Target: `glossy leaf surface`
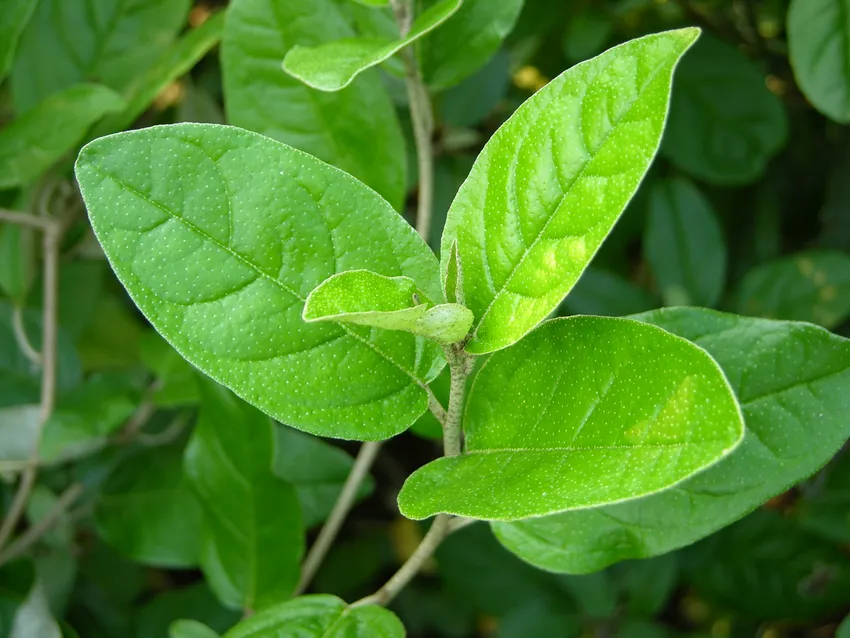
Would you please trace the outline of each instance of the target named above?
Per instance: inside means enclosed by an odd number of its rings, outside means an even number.
[[[315,47],[296,46],[289,50],[283,62],[283,70],[313,88],[323,91],[337,91],[346,87],[362,72],[385,61],[403,48],[408,46],[437,28],[452,16],[461,6],[463,0],[442,0],[417,16],[406,37],[395,40],[358,37],[334,41]]]
[[[312,291],[305,302],[303,317],[306,322],[333,321],[408,332],[449,344],[459,341],[467,335],[473,321],[472,312],[467,308],[457,304],[442,304],[435,306],[409,277],[387,277],[365,270],[341,272],[329,278]]]
[[[758,266],[745,275],[738,292],[737,308],[740,313],[779,319],[807,321],[829,328],[837,328],[850,314],[850,255],[836,251],[812,251],[802,253]]]
[[[355,179],[299,151],[253,133],[219,125],[184,124],[123,133],[92,142],[80,154],[76,171],[96,234],[121,281],[154,326],[190,362],[278,420],[312,433],[350,439],[383,439],[405,430],[427,407],[424,385],[439,373],[444,361],[437,347],[405,333],[327,323],[307,325],[301,317],[305,297],[317,284],[339,271],[366,268],[388,276],[408,275],[432,298],[441,298],[436,259],[414,230],[376,194]]]
[[[404,638],[405,634],[402,624],[392,612],[374,605],[350,607],[338,598],[328,595],[313,595],[298,598],[270,608],[243,621],[225,634],[225,638]]]
[[[515,520],[633,499],[663,490],[714,464],[736,447],[743,433],[743,423],[731,389],[714,361],[699,348],[662,330],[630,320],[595,317],[578,317],[549,321],[512,348],[491,357],[476,377],[467,403],[464,421],[465,455],[441,458],[417,470],[408,478],[399,495],[400,512],[409,518],[420,519],[442,512],[489,520]]]
[[[724,288],[727,256],[722,231],[709,202],[695,186],[683,179],[671,179],[655,183],[650,193],[649,217],[645,234],[644,251],[655,275],[665,306],[693,305],[710,307],[716,305]]]
[[[664,123],[674,65],[699,34],[697,29],[682,29],[633,40],[563,73],[523,104],[486,144],[451,207],[442,238],[443,272],[454,240],[463,266],[465,299],[477,322],[466,350],[479,355],[503,348],[519,340],[553,310],[579,278],[637,188],[658,147]]]
[[[393,105],[379,78],[374,75],[361,77],[359,81],[341,92],[333,94],[316,92],[281,70],[281,61],[294,45],[316,46],[329,41],[355,36],[334,0],[312,0],[308,2],[290,2],[279,0],[236,0],[229,5],[222,47],[222,64],[225,104],[229,123],[256,131],[305,151],[350,173],[380,193],[398,210],[402,206],[406,184],[406,170],[404,141]]]
[[[425,81],[434,89],[444,89],[457,84],[471,75],[486,63],[496,52],[504,39],[512,29],[523,7],[523,0],[503,0],[496,2],[489,0],[464,0],[460,9],[452,19],[422,42],[419,52],[419,61]],[[435,0],[429,0],[428,6],[435,6]]]
[[[274,475],[272,470],[276,443],[274,425],[268,417],[241,401],[224,388],[204,379],[201,385],[202,405],[198,423],[185,453],[185,472],[199,497],[204,511],[205,532],[201,550],[201,564],[210,585],[222,602],[235,608],[261,609],[291,595],[299,579],[304,542],[299,502],[293,486]]]
[[[793,0],[789,8],[787,25],[789,56],[796,80],[803,92],[818,110],[837,122],[844,123],[850,122],[850,45],[850,13],[846,0]]]
[[[0,190],[25,184],[35,179],[81,141],[92,124],[109,112],[113,112],[123,107],[124,102],[115,92],[104,86],[85,83],[51,96],[31,110],[0,129]]]
[[[738,317],[709,310],[677,308],[637,316],[702,346],[721,366],[735,390],[745,416],[746,430],[743,442],[733,453],[710,469],[665,492],[629,503],[509,524],[494,524],[494,530],[504,545],[529,562],[548,570],[582,573],[598,570],[616,561],[658,555],[692,543],[739,518],[811,474],[827,462],[850,436],[850,425],[845,417],[850,407],[846,390],[850,377],[850,342],[813,325]]]
[[[130,558],[144,564],[177,568],[196,567],[199,562],[201,548],[199,542],[202,535],[202,513],[197,498],[183,476],[180,450],[155,449],[134,455],[118,464],[106,479],[95,510],[95,526],[101,537],[109,544]]]
[[[92,0],[88,2],[53,0],[42,0],[38,5],[21,37],[11,76],[13,104],[18,112],[27,111],[54,93],[96,78],[98,82],[121,92],[153,63],[158,52],[168,47],[184,24],[191,5],[190,0],[146,0],[142,2],[116,2],[112,0]]]
[[[742,53],[732,46],[706,35],[684,60],[678,73],[662,150],[677,167],[707,182],[724,185],[743,184],[754,181],[762,174],[769,159],[785,145],[787,130],[786,115],[781,100],[766,87],[764,73]]]

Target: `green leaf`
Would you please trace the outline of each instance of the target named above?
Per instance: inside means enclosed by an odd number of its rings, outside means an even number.
[[[418,52],[420,65],[425,80],[435,91],[456,85],[482,67],[498,50],[503,40],[511,31],[523,7],[523,0],[503,0],[496,2],[489,0],[465,0],[453,19],[422,42]],[[433,6],[437,0],[429,0],[427,6]]]
[[[61,399],[45,425],[38,455],[44,463],[61,463],[81,457],[103,448],[108,443],[108,437],[123,425],[140,403],[141,395],[134,380],[124,375],[113,374],[92,377]]]
[[[439,112],[444,123],[454,127],[476,127],[489,116],[506,97],[511,83],[511,59],[507,51],[501,50],[491,58],[489,62],[460,84],[451,88],[439,97]],[[460,181],[465,178],[469,167],[466,167]],[[442,141],[445,146],[445,134]],[[455,194],[457,186],[451,194]],[[439,238],[435,246],[439,246]]]
[[[337,272],[365,268],[389,276],[409,276],[432,300],[441,298],[436,258],[419,236],[383,199],[355,179],[299,151],[253,133],[219,125],[181,124],[122,133],[92,142],[80,154],[76,171],[94,230],[119,278],[155,328],[191,363],[281,422],[320,435],[366,440],[387,438],[407,429],[427,408],[425,385],[437,375],[445,363],[438,346],[407,334],[331,323],[307,324],[301,318],[305,297],[318,284]]]
[[[762,316],[771,318],[812,322],[828,328],[835,328],[850,316],[850,256],[841,252],[824,250],[805,252],[758,266],[747,273],[740,285],[737,297],[737,310],[743,314]]]
[[[845,455],[838,458],[816,475],[810,483],[801,486],[801,497],[794,505],[791,517],[802,528],[821,537],[840,544],[850,544],[850,463]]]
[[[312,0],[308,2],[282,2],[278,0],[235,0],[229,4],[222,46],[222,63],[225,102],[229,123],[267,135],[305,151],[350,173],[380,193],[398,210],[402,206],[406,185],[406,168],[404,140],[394,107],[378,76],[371,73],[341,92],[332,94],[318,93],[283,72],[279,64],[294,45],[312,46],[355,35],[335,0]]]
[[[35,452],[39,435],[39,428],[41,420],[41,409],[39,405],[24,405],[0,408],[0,470],[2,470],[4,462],[24,462],[29,460]]]
[[[401,50],[437,28],[458,11],[463,0],[441,0],[417,16],[406,36],[395,40],[357,37],[344,39],[326,43],[315,47],[294,46],[287,53],[283,62],[283,70],[313,88],[323,91],[338,91],[349,85],[360,73],[383,62]]]
[[[836,638],[850,638],[850,615],[848,615],[840,625],[836,632]]]
[[[657,328],[629,320],[597,317],[576,317],[548,322],[513,347],[490,357],[475,379],[464,414],[465,455],[437,459],[410,475],[398,496],[401,514],[418,520],[442,512],[480,519],[508,521],[635,499],[662,491],[711,466],[734,449],[743,435],[743,421],[731,389],[719,368],[705,352],[685,340]]]
[[[850,380],[850,342],[813,325],[746,318],[708,310],[675,308],[639,315],[639,319],[659,326],[702,347],[719,363],[737,394],[745,417],[746,431],[742,444],[722,462],[672,489],[638,501],[511,524],[494,524],[494,532],[506,547],[534,565],[548,570],[581,573],[595,571],[620,560],[655,556],[689,544],[733,522],[816,471],[828,461],[850,436],[850,427],[846,419],[850,406],[846,389]]]
[[[7,0],[3,10],[0,14],[0,82],[5,78],[12,64],[19,39],[37,4],[37,0]]]
[[[707,35],[684,60],[678,73],[662,150],[677,167],[707,182],[723,185],[749,184],[762,174],[769,159],[785,145],[787,134],[787,118],[781,101],[766,86],[763,72],[737,49]]]
[[[847,56],[850,49],[850,13],[844,0],[792,0],[788,12],[787,32],[789,56],[796,80],[801,90],[818,110],[837,122],[850,124],[850,61]]]
[[[443,274],[453,241],[457,241],[464,272],[465,301],[477,320],[467,352],[482,354],[503,348],[519,340],[554,309],[574,285],[634,193],[657,150],[664,124],[673,70],[679,58],[698,36],[698,29],[685,29],[648,36],[628,42],[563,73],[523,104],[486,144],[450,209],[442,240]]]
[[[353,465],[353,460],[344,450],[328,444],[317,438],[285,426],[278,426],[276,430],[276,452],[273,468],[274,474],[294,485],[301,507],[302,517],[305,528],[310,528],[327,519],[339,495]],[[368,475],[358,491],[358,498],[364,498],[374,490],[374,482]]]
[[[710,204],[696,187],[684,179],[676,178],[655,182],[650,192],[649,214],[644,241],[645,254],[654,272],[665,305],[672,306],[694,305],[711,307],[717,304],[725,284],[727,254],[722,232]]]
[[[660,301],[647,291],[636,284],[615,274],[589,266],[584,272],[563,303],[563,308],[570,314],[579,314],[609,316],[621,316],[654,309],[660,305]]]
[[[106,113],[113,112],[123,107],[123,102],[117,94],[104,86],[91,84],[77,85],[50,97],[0,130],[0,189],[16,187],[31,182],[80,142],[90,127]]]
[[[182,619],[176,621],[169,626],[169,638],[221,638],[219,634],[202,623],[192,620],[186,620]]]
[[[574,63],[579,62],[596,55],[603,51],[614,30],[616,20],[604,10],[591,5],[582,9],[568,24],[564,35],[563,50],[568,60]]]
[[[51,613],[47,600],[44,585],[41,581],[37,580],[24,602],[17,610],[12,628],[8,638],[30,638],[36,636],[40,638],[62,638],[62,633],[56,620]]]
[[[224,28],[224,11],[211,16],[200,26],[191,30],[164,52],[150,68],[135,78],[126,88],[123,93],[127,104],[120,112],[105,118],[95,126],[91,138],[98,137],[129,128],[149,107],[160,93],[169,85],[188,72],[220,41]]]
[[[202,546],[202,567],[213,590],[225,605],[247,609],[261,609],[290,596],[298,583],[304,538],[299,505],[294,487],[272,474],[276,442],[273,422],[268,417],[238,399],[225,389],[207,380],[200,383],[202,404],[198,423],[185,453],[185,472],[199,496],[205,512],[205,533]]]
[[[333,321],[408,332],[448,344],[462,340],[468,333],[473,321],[472,312],[467,308],[455,303],[434,305],[409,277],[387,277],[365,270],[355,270],[336,274],[324,281],[312,291],[305,301],[303,317],[306,322]]]
[[[191,5],[190,0],[151,0],[139,3],[93,0],[89,2],[68,2],[40,1],[21,37],[11,76],[13,104],[20,114],[29,110],[53,94],[80,83],[95,80],[121,93],[157,59],[151,53],[167,48],[184,25]]]
[[[392,612],[374,605],[350,607],[337,597],[326,595],[313,595],[302,597],[277,605],[244,620],[225,634],[225,638],[404,638],[405,634],[402,624]]]
[[[185,359],[154,331],[150,331],[141,338],[139,345],[140,355],[144,365],[156,375],[156,380],[151,398],[158,407],[177,407],[187,405],[196,405],[199,401],[199,394],[196,371]]]
[[[17,307],[23,307],[33,281],[35,272],[35,230],[14,224],[0,224],[0,288],[12,301]]]
[[[142,606],[135,615],[133,624],[136,631],[133,638],[162,638],[168,634],[180,636],[179,632],[175,632],[175,626],[200,625],[216,636],[236,623],[240,617],[240,612],[223,608],[216,600],[209,588],[204,583],[186,587],[169,589],[157,595]],[[206,634],[200,634],[201,638],[206,638]]]
[[[198,565],[201,551],[199,540],[202,533],[202,512],[195,495],[183,477],[181,455],[178,449],[160,449],[135,454],[117,465],[107,478],[97,502],[95,513],[95,526],[101,537],[112,546],[134,560],[146,564],[165,567],[186,568]]]

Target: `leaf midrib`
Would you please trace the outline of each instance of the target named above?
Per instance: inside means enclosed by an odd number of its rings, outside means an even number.
[[[98,166],[93,162],[88,162],[88,166],[106,178],[110,179],[123,189],[166,214],[172,219],[178,220],[204,240],[208,241],[277,287],[299,300],[303,304],[306,299],[276,278],[271,276],[249,260],[220,242],[186,219],[174,213],[166,207]],[[374,345],[343,324],[334,322],[348,335],[372,350],[381,357],[393,365],[407,376],[418,386],[425,388],[425,384],[417,376]],[[232,204],[228,197],[228,207]]]
[[[470,456],[502,453],[523,454],[538,454],[543,453],[589,451],[598,450],[602,451],[613,450],[633,450],[675,448],[696,447],[701,447],[706,444],[717,443],[732,444],[725,439],[707,439],[696,442],[692,441],[676,443],[642,444],[630,446],[626,445],[573,446],[560,446],[545,448],[491,448],[476,450],[465,450],[464,456]]]

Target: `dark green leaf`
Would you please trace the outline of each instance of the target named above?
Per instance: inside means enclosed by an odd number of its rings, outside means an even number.
[[[615,274],[589,267],[569,293],[561,306],[570,314],[579,314],[609,316],[622,316],[654,309],[660,305],[660,301],[643,288]]]
[[[19,38],[31,16],[37,4],[37,0],[7,0],[0,15],[0,81],[4,80],[13,61]]]

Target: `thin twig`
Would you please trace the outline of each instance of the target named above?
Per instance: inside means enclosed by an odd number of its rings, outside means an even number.
[[[446,420],[448,415],[446,410],[434,394],[429,386],[426,390],[428,394],[428,406],[430,411],[440,424],[445,427]]]
[[[176,439],[187,425],[189,421],[187,414],[178,414],[169,424],[165,429],[158,433],[150,434],[140,431],[138,432],[137,439],[138,443],[144,446],[153,447],[169,444]]]
[[[0,209],[0,221],[3,221],[29,227],[46,232],[50,230],[56,230],[58,223],[53,217],[42,217],[22,212]]]
[[[381,447],[381,442],[366,442],[361,447],[356,459],[339,496],[328,518],[308,553],[302,567],[302,576],[295,593],[296,596],[306,590],[312,580],[334,541],[344,521],[354,504],[361,484],[367,475]]]
[[[398,593],[418,574],[424,564],[432,555],[449,531],[450,517],[444,513],[436,516],[429,530],[415,551],[391,578],[375,593],[354,603],[353,606],[358,606],[371,604],[380,605],[386,605],[393,600]]]
[[[451,534],[479,521],[478,519],[469,518],[461,517],[455,517],[450,520],[447,534]]]
[[[66,513],[70,506],[84,491],[82,484],[75,483],[64,492],[45,515],[4,550],[0,554],[0,566],[5,564],[25,554],[30,547],[53,528],[60,520],[62,515]]]
[[[43,227],[43,267],[44,273],[43,296],[42,373],[39,424],[34,448],[30,459],[32,463],[22,474],[19,486],[9,511],[0,527],[0,550],[4,547],[13,533],[24,511],[38,472],[38,458],[41,438],[45,425],[53,411],[55,403],[58,318],[58,267],[61,232],[59,225],[52,222]]]
[[[19,347],[27,359],[34,365],[40,366],[42,362],[41,355],[32,345],[26,332],[23,317],[23,306],[15,304],[12,310],[12,324],[15,337]]]

